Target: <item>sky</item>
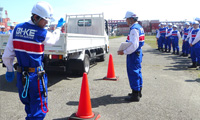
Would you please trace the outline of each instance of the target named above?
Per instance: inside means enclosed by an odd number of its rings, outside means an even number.
[[[57,22],[62,16],[64,19],[66,14],[85,14],[104,13],[104,18],[108,20],[112,19],[113,20],[121,20],[124,18],[126,11],[133,11],[139,18],[139,20],[149,20],[172,21],[193,21],[196,17],[200,17],[200,0],[191,0],[187,1],[179,0],[43,0],[51,4],[52,7],[54,11],[54,18],[55,18]],[[34,4],[41,0],[0,0],[0,7],[3,7],[4,9],[3,13],[3,17],[5,17],[5,10],[7,10],[8,16],[11,20],[13,22],[19,22],[19,23],[28,21],[30,19],[31,15],[31,10]]]

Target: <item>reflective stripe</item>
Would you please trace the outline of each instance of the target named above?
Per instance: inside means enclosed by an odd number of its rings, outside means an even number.
[[[22,40],[24,41],[17,40],[13,40],[13,45],[15,50],[29,53],[34,54],[43,54],[44,50],[44,45],[42,43],[38,43],[29,41],[26,41]]]
[[[194,34],[193,33],[192,38],[195,38],[197,36]]]
[[[140,42],[145,40],[145,36],[143,35],[142,34],[139,38],[139,40]]]

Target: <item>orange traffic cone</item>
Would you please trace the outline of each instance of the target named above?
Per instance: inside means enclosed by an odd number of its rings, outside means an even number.
[[[90,120],[98,120],[96,119],[100,118],[100,116],[98,112],[92,112],[91,103],[89,89],[87,74],[85,72],[83,75],[81,90],[80,98],[79,103],[78,109],[77,113],[73,113],[68,120],[87,120],[85,119]]]
[[[102,79],[106,80],[110,80],[117,81],[119,77],[116,77],[115,74],[114,67],[112,54],[109,55],[109,60],[108,67],[107,76]]]

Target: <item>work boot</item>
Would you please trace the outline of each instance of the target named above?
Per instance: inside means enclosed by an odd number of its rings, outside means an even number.
[[[132,95],[127,97],[126,99],[125,97],[125,101],[132,102],[139,102],[140,98],[140,91],[136,91],[132,90]]]
[[[166,48],[164,52],[167,52],[167,50]]]
[[[197,66],[196,62],[192,62],[194,63],[190,66],[187,67],[189,68],[196,68]]]
[[[184,54],[183,57],[188,57],[188,54]]]
[[[142,88],[141,86],[139,93],[139,96],[141,99],[142,95]],[[133,93],[129,93],[128,96],[131,96],[132,94]]]
[[[171,50],[168,50],[167,53],[170,53]]]
[[[175,54],[175,51],[173,51],[172,54]]]
[[[184,56],[184,53],[183,53],[179,56]]]
[[[179,51],[177,51],[176,55],[179,55]]]

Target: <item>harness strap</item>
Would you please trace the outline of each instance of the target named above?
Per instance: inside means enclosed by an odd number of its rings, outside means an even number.
[[[40,79],[38,79],[38,88],[39,94],[41,105],[41,109],[43,113],[47,113],[49,110],[47,106],[46,100],[46,96],[45,98],[44,105],[45,106],[47,110],[46,111],[43,109],[43,105],[42,96],[40,90]]]

